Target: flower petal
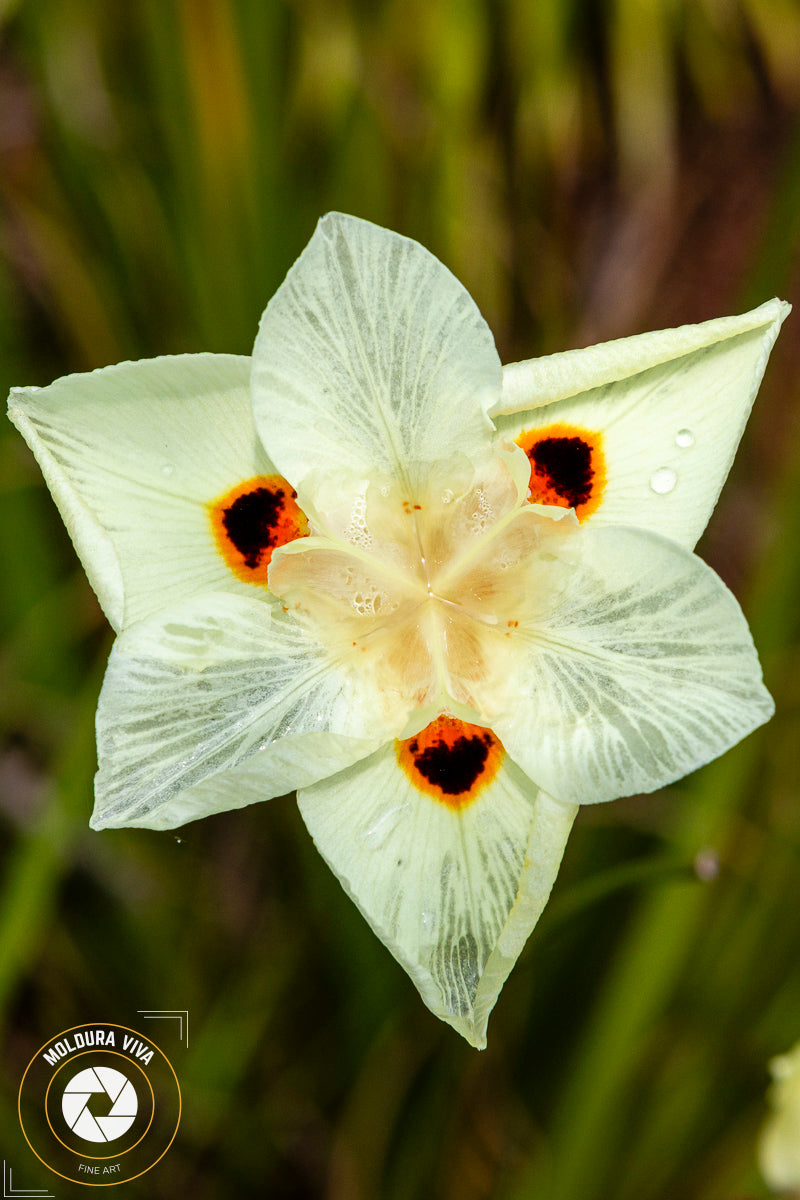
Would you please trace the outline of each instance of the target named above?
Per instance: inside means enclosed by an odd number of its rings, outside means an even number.
[[[415,492],[417,462],[446,458],[456,452],[480,454],[488,444],[491,428],[484,412],[500,395],[501,369],[491,333],[466,290],[437,259],[417,243],[361,220],[333,213],[323,218],[310,242],[267,307],[254,348],[252,386],[256,424],[267,449],[283,475],[302,491],[301,482],[311,470],[343,470],[372,476],[382,471],[402,480]]]
[[[538,431],[543,439],[583,435],[588,451],[597,445],[604,462],[604,479],[597,478],[598,496],[586,491],[587,519],[597,523],[636,525],[663,533],[691,549],[704,529],[725,480],[779,328],[791,308],[775,299],[746,314],[647,334],[504,367],[502,399],[491,413],[501,434],[531,442]],[[564,503],[571,503],[569,481],[564,480]],[[574,473],[575,462],[561,468]]]
[[[298,793],[301,814],[319,849],[374,930],[408,972],[427,1006],[477,1047],[485,1046],[488,1017],[504,982],[545,905],[557,873],[576,808],[541,794],[507,758],[481,793],[464,805],[443,803],[417,788],[401,767],[395,743],[338,775]]]
[[[199,817],[280,795],[346,767],[386,739],[368,732],[373,714],[359,708],[357,698],[342,694],[341,678],[327,653],[275,606],[259,599],[221,593],[195,598],[159,617],[137,623],[121,633],[112,651],[100,699],[97,721],[99,769],[96,780],[95,828],[134,825],[169,829]]]
[[[771,715],[774,707],[761,681],[761,673],[747,626],[738,604],[717,576],[695,556],[665,538],[636,529],[594,527],[586,530],[584,556],[560,602],[551,615],[520,627],[518,666],[511,692],[520,694],[516,709],[493,723],[508,752],[539,785],[566,802],[588,803],[655,789],[685,775],[729,748]]]
[[[64,518],[90,580],[113,626],[118,629],[193,594],[224,588],[250,595],[254,589],[220,550],[214,504],[248,481],[274,476],[275,469],[262,450],[255,431],[249,397],[249,359],[226,355],[196,354],[126,363],[63,378],[43,389],[14,389],[10,399],[10,416],[32,448]]]

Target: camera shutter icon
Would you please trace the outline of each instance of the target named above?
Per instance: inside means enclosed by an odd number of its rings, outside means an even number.
[[[96,1143],[106,1143],[116,1140],[130,1129],[138,1113],[138,1097],[132,1082],[122,1073],[110,1067],[98,1066],[79,1071],[66,1085],[62,1098],[62,1112],[65,1120],[72,1132],[84,1141]],[[111,1108],[106,1116],[94,1116],[88,1107],[91,1097],[98,1094],[107,1096],[111,1103]]]

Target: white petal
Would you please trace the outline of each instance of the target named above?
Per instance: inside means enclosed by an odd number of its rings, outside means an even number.
[[[414,491],[416,463],[448,457],[457,451],[478,455],[488,444],[491,427],[484,412],[500,395],[501,369],[491,334],[467,292],[441,263],[417,243],[356,218],[331,213],[320,221],[314,236],[265,311],[254,347],[252,385],[256,423],[267,450],[283,475],[299,488],[309,471],[338,469],[372,476],[381,471],[400,478]]]
[[[82,488],[73,486],[69,473],[63,470],[59,455],[51,452],[47,428],[39,420],[39,396],[48,389],[31,388],[13,389],[9,397],[8,416],[25,439],[37,460],[90,582],[111,625],[117,630],[122,626],[124,609],[124,587],[119,562],[112,539],[82,495]]]
[[[545,905],[557,873],[576,810],[541,793],[507,760],[489,785],[467,806],[458,810],[419,792],[399,766],[394,744],[337,776],[303,791],[298,796],[301,813],[319,849],[379,937],[408,972],[427,1006],[477,1047],[485,1046],[487,1019],[504,982]]]
[[[341,679],[326,653],[273,604],[236,595],[211,594],[172,608],[167,615],[134,624],[120,635],[113,648],[100,699],[97,721],[99,769],[93,827],[134,825],[167,829],[201,816],[282,794],[339,770],[374,750],[383,738],[364,732],[372,723],[372,714],[359,708],[357,699],[343,693]]]
[[[607,476],[600,505],[587,520],[607,524],[633,524],[659,532],[691,548],[704,529],[729,470],[779,328],[789,311],[789,305],[774,299],[747,314],[639,336],[504,367],[503,397],[492,413],[500,432],[515,439],[522,431],[561,425],[601,433]]]
[[[585,556],[554,613],[520,630],[520,652],[511,691],[519,691],[520,701],[515,712],[494,724],[509,753],[539,785],[566,802],[587,803],[655,789],[683,776],[723,752],[772,715],[772,702],[761,681],[761,673],[746,623],[736,601],[715,574],[691,553],[664,538],[636,529],[586,528]]]
[[[744,314],[623,338],[582,349],[566,351],[503,366],[503,396],[490,412],[492,416],[531,409],[615,382],[630,378],[644,370],[713,347],[717,344],[753,330],[772,330],[772,337],[766,352],[771,348],[780,325],[792,308],[787,303],[774,299]]]
[[[97,594],[112,624],[118,629],[192,594],[223,588],[245,594],[254,588],[236,578],[217,548],[207,505],[236,485],[254,477],[276,473],[257,439],[249,399],[249,359],[234,356],[197,354],[127,363],[61,379],[43,389],[14,389],[10,399],[10,416],[32,447]]]

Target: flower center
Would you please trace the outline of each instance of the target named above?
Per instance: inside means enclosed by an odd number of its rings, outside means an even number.
[[[526,503],[529,465],[519,449],[500,455],[478,469],[463,457],[430,466],[424,491],[416,497],[403,496],[399,483],[383,480],[360,486],[356,494],[320,519],[327,531],[275,552],[268,585],[290,611],[313,627],[315,635],[353,671],[353,686],[368,678],[401,729],[412,710],[435,705],[441,710],[465,707],[489,724],[493,715],[504,707],[512,645],[558,599],[575,558],[577,526],[570,512]]]

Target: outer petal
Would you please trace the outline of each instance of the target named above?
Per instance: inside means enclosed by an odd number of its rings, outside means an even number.
[[[273,604],[218,592],[172,608],[166,616],[135,624],[120,635],[113,648],[100,699],[97,720],[99,766],[93,827],[136,825],[167,829],[202,816],[279,795],[333,773],[374,750],[381,740],[365,732],[372,716],[342,691],[341,679],[326,652]]]
[[[246,594],[254,588],[237,580],[216,549],[206,504],[241,481],[275,472],[256,436],[249,397],[249,359],[237,356],[196,354],[127,363],[61,379],[46,388],[13,389],[9,414],[35,453],[90,579],[113,626],[118,629],[192,594],[222,588]]]
[[[608,477],[599,508],[588,520],[606,524],[633,524],[663,533],[691,549],[704,529],[726,477],[776,337],[790,306],[775,299],[746,314],[638,336],[504,367],[503,396],[491,413],[500,431],[514,438],[522,431],[566,424],[601,433]]]
[[[418,793],[400,768],[392,744],[339,775],[299,793],[300,811],[319,849],[379,937],[408,972],[427,1006],[477,1047],[485,1047],[487,1019],[504,982],[545,905],[557,873],[576,808],[544,796],[507,759],[494,780],[469,806],[458,811]]]
[[[417,243],[356,218],[331,213],[321,220],[313,237],[264,312],[254,350],[252,384],[256,424],[267,449],[283,475],[302,491],[301,482],[312,469],[343,469],[372,476],[381,471],[401,478],[414,490],[416,461],[445,458],[457,451],[475,455],[487,448],[491,427],[484,412],[500,395],[501,369],[491,334],[467,292],[441,263]]]
[[[586,530],[585,555],[558,607],[548,616],[521,629],[518,673],[510,690],[521,697],[513,712],[493,725],[507,750],[533,779],[562,800],[580,803],[603,801],[631,793],[652,791],[688,773],[723,752],[772,715],[773,705],[762,683],[760,669],[747,626],[736,601],[715,574],[695,556],[667,539],[635,529],[594,528]]]

